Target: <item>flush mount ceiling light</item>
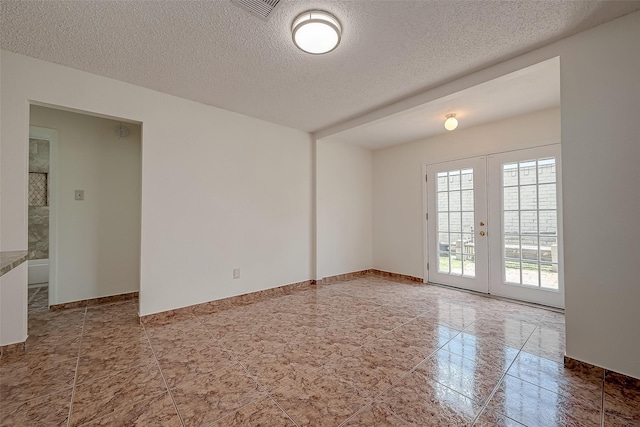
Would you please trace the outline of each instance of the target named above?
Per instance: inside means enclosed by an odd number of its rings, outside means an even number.
[[[455,118],[456,114],[455,113],[451,113],[446,115],[446,119],[444,123],[445,130],[452,131],[457,128],[458,124],[458,120]]]
[[[300,15],[293,21],[292,28],[292,36],[294,44],[303,51],[312,54],[324,54],[332,51],[339,45],[341,38],[341,26],[338,20],[332,15],[325,11],[311,10]]]

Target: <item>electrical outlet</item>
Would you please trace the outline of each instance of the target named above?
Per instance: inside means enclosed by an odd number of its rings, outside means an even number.
[[[239,279],[240,277],[240,269],[238,268],[233,270],[233,279]]]
[[[84,190],[75,190],[75,200],[79,200],[80,201],[84,200]]]

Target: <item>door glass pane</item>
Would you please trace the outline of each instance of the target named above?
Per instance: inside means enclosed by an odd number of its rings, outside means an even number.
[[[524,210],[533,209],[537,209],[537,191],[536,185],[529,185],[525,186],[520,186],[520,209]]]
[[[466,233],[473,233],[474,231],[474,212],[463,212],[462,215],[462,231]]]
[[[540,236],[539,240],[540,250],[540,258],[541,262],[554,263],[558,263],[558,255],[557,238],[549,236]]]
[[[557,204],[556,199],[556,184],[554,183],[552,184],[545,184],[539,186],[539,209],[556,209]]]
[[[538,240],[537,236],[522,236],[521,241],[521,258],[524,260],[531,260],[538,261]]]
[[[449,253],[447,252],[440,252],[439,255],[439,259],[438,272],[446,274],[450,273],[450,260]]]
[[[553,264],[541,263],[541,287],[549,289],[558,289],[558,264]]]
[[[509,258],[520,259],[520,236],[504,236],[504,257]]]
[[[467,212],[475,210],[474,209],[474,194],[473,190],[464,190],[461,192],[462,198],[462,210]]]
[[[519,163],[519,179],[520,177],[519,185],[537,184],[536,174],[537,175],[536,161],[526,161]]]
[[[438,273],[461,275],[475,277],[475,250],[473,238],[474,226],[474,206],[473,169],[463,169],[437,173],[437,222],[438,234],[440,238],[438,252],[439,258]]]
[[[473,255],[464,255],[463,274],[465,276],[475,277],[475,256]]]
[[[461,233],[450,233],[450,251],[456,254],[460,254],[461,252],[461,243],[462,237]]]
[[[518,185],[518,163],[511,163],[509,164],[503,164],[503,187],[514,186]]]
[[[520,231],[522,235],[536,235],[536,237],[538,233],[537,218],[537,211],[521,211],[520,214],[521,222],[520,227]]]
[[[526,285],[535,286],[539,286],[539,273],[538,264],[536,263],[522,262],[522,284]]]
[[[442,193],[438,193],[437,208],[438,212],[445,212],[449,210],[448,207],[448,193],[446,192],[440,192]]]
[[[446,172],[441,172],[437,174],[437,191],[439,192],[444,191],[448,191],[448,176]]]
[[[460,170],[455,170],[457,171],[450,171],[449,174],[449,191],[456,190],[460,190]]]
[[[503,206],[504,210],[519,210],[519,194],[518,187],[506,187],[503,191]]]
[[[555,157],[550,159],[542,159],[538,160],[538,181],[540,184],[545,183],[556,183],[556,176]]]
[[[449,230],[449,214],[446,212],[439,212],[437,216],[438,216],[438,230],[442,232],[448,232]]]
[[[457,253],[454,257],[452,254],[451,261],[451,270],[450,274],[461,275],[462,275],[462,256],[458,254]]]
[[[475,277],[475,250],[474,235],[469,233],[462,233],[462,254],[463,268],[462,275]]]
[[[449,273],[450,269],[449,262],[449,253],[450,249],[449,240],[449,233],[443,233],[438,233],[439,238],[438,251],[439,259],[438,268],[438,272],[445,273]]]
[[[505,262],[505,283],[519,284],[521,283],[520,264],[520,260],[516,260],[506,259]]]
[[[557,213],[554,209],[549,211],[539,211],[539,230],[541,235],[548,235],[553,236],[557,235]]]
[[[558,289],[558,245],[557,238],[558,228],[556,167],[555,158],[508,163],[502,164],[503,199],[502,203],[503,219],[502,227],[504,278],[506,283],[540,287],[548,289]]]
[[[462,234],[462,239],[465,243],[466,246],[473,245],[474,238],[473,234],[465,233]]]
[[[504,220],[503,228],[505,234],[520,234],[520,213],[517,211],[513,212],[504,212]]]
[[[455,232],[460,232],[462,231],[461,218],[461,212],[457,211],[459,212],[450,212],[449,214],[450,224],[449,222],[450,230],[450,231]]]
[[[463,190],[466,189],[472,189],[474,188],[473,181],[473,169],[466,169],[461,171],[461,187]]]
[[[460,191],[450,191],[449,194],[449,210],[452,211],[461,211],[461,195]]]

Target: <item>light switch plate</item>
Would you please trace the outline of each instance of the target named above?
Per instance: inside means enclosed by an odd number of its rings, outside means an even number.
[[[75,200],[80,200],[80,201],[84,200],[84,190],[75,190]]]

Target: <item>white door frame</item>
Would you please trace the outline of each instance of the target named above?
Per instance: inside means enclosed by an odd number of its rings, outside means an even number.
[[[487,182],[492,173],[497,173],[488,169],[489,160],[497,156],[512,153],[515,157],[529,150],[548,153],[550,149],[555,150],[556,159],[557,189],[558,233],[558,272],[559,290],[562,300],[562,304],[558,304],[551,299],[543,304],[556,307],[564,308],[564,246],[563,242],[562,179],[561,145],[558,141],[553,143],[535,147],[510,150],[502,152],[486,153],[487,163]],[[428,212],[428,199],[427,164],[422,164],[422,192],[423,198],[422,202],[423,238],[423,251],[424,255],[423,264],[423,283],[431,282],[429,259],[429,226],[427,218]],[[497,257],[490,248],[488,253],[489,261],[489,282],[496,274],[502,278],[502,255],[500,251]],[[488,236],[492,236],[497,230],[498,236],[501,232],[501,221],[494,221],[495,213],[491,214],[491,209],[488,209]],[[515,299],[540,303],[529,298],[524,298],[512,294],[492,291],[491,283],[488,283],[490,294]],[[495,270],[496,264],[501,264],[497,274]],[[487,188],[487,197],[493,189]],[[462,158],[450,160],[452,161],[468,159]],[[433,163],[447,163],[450,161]],[[493,191],[500,191],[494,188]]]
[[[57,219],[58,205],[58,130],[34,126],[29,126],[29,138],[35,138],[49,141],[50,156],[49,171],[49,271],[48,302],[49,306],[53,305],[57,303],[57,288],[58,278],[57,274],[58,254],[58,223]],[[26,178],[28,181],[28,173]]]
[[[495,154],[488,156],[488,169],[489,219],[489,233],[493,237],[490,241],[490,259],[490,282],[489,286],[491,294],[498,296],[536,303],[559,308],[564,308],[564,261],[563,256],[564,250],[563,239],[562,186],[561,144],[556,144]],[[557,254],[558,258],[558,291],[531,287],[524,285],[506,284],[503,275],[502,238],[502,207],[503,201],[501,165],[506,162],[523,161],[525,156],[534,159],[544,158],[550,156],[555,157],[556,179],[557,238],[558,242]]]
[[[422,232],[423,240],[423,283],[429,283],[429,259],[428,224],[427,220],[428,212],[428,194],[427,177],[428,179],[427,170],[427,164],[422,164],[422,212],[423,234]]]
[[[469,158],[425,165],[425,194],[423,206],[426,227],[425,238],[425,270],[430,281],[439,283],[443,282],[445,274],[438,273],[438,265],[429,265],[429,259],[436,255],[434,264],[439,263],[437,242],[429,241],[429,230],[437,233],[437,217],[436,200],[429,197],[431,193],[437,193],[435,176],[429,176],[431,168],[433,175],[439,171],[473,168],[474,172],[474,219],[473,232],[476,249],[475,275],[471,277],[452,274],[446,274],[446,283],[441,283],[483,293],[489,293],[488,284],[489,265],[487,241],[485,236],[488,219],[486,185],[486,156],[478,156]],[[478,225],[482,222],[483,226]]]

